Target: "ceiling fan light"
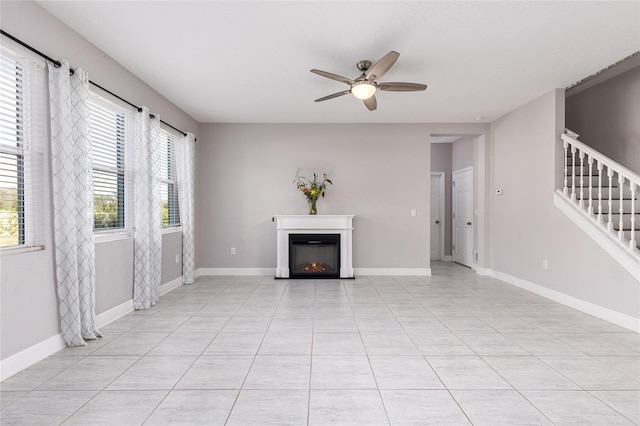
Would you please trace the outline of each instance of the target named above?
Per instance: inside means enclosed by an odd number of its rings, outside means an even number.
[[[357,98],[363,100],[367,99],[373,96],[377,89],[375,85],[367,81],[361,81],[357,82],[351,86],[351,93]]]

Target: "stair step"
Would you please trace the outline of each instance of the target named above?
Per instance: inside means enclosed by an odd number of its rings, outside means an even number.
[[[575,174],[580,174],[581,168],[583,174],[588,174],[589,172],[589,165],[586,163],[582,165],[579,164],[581,163],[576,163],[575,166]],[[571,162],[567,162],[567,170],[569,175],[573,174],[574,172],[574,166]],[[597,170],[598,170],[595,164],[591,166],[591,170],[592,174],[597,174]],[[606,175],[607,173],[606,169],[603,169],[603,175]]]
[[[635,234],[636,242],[636,246],[640,251],[640,231],[638,230],[637,229]],[[630,241],[631,236],[631,232],[629,231],[623,231],[624,239],[626,242]]]
[[[589,188],[591,188],[592,199],[597,201],[599,192],[603,195],[601,195],[603,202],[608,201],[610,193],[612,199],[616,200],[620,199],[620,193],[623,192],[623,198],[631,200],[631,194],[629,188],[625,187],[621,188],[612,186],[611,191],[608,186],[599,187],[597,186],[587,186],[583,188],[584,199],[588,199],[589,192]],[[575,187],[576,197],[580,198],[580,186]],[[640,200],[640,190],[637,190],[635,196],[635,200]],[[570,194],[573,189],[570,185],[568,188]]]
[[[632,216],[631,214],[623,214],[622,217],[623,223],[623,227],[630,229]],[[611,214],[611,220],[615,228],[619,230],[620,217],[621,215],[619,213]],[[635,223],[636,227],[640,227],[640,214],[636,214]],[[602,222],[607,223],[610,217],[606,214],[602,214]]]
[[[592,206],[595,213],[609,214],[609,205],[608,200],[602,200],[602,211],[599,210],[599,204],[597,199],[592,199]],[[626,199],[622,201],[623,213],[631,213],[633,200]],[[611,213],[613,214],[620,213],[620,200],[613,199]],[[636,214],[640,213],[640,202],[636,201],[635,210]],[[584,209],[588,208],[588,198],[584,198]],[[580,199],[578,194],[576,194],[576,202],[579,203]],[[589,194],[585,194],[586,197]]]
[[[631,230],[631,226],[624,226],[623,224],[623,232],[628,232],[630,235]],[[636,226],[635,230],[636,232],[636,236],[640,236],[638,233],[640,232],[640,226]],[[614,227],[613,225],[614,230],[619,231],[619,224],[618,224],[614,222]]]
[[[592,186],[592,198],[597,201],[600,192],[603,202],[608,201],[609,194],[611,194],[612,199],[620,199],[620,188],[616,187],[611,187],[611,191],[607,185],[607,187],[602,187]],[[630,194],[628,190],[624,190],[626,196],[630,199]],[[588,187],[587,192],[585,198],[588,198]]]
[[[584,164],[580,164],[579,159],[575,164],[576,174],[580,170],[581,166],[585,172],[589,170],[589,165],[587,161],[585,160]],[[571,173],[572,168],[573,170],[574,165],[570,158],[569,158],[566,165],[567,165],[569,172],[570,175]],[[595,161],[591,166],[591,170],[592,170],[594,174],[596,174],[598,169],[597,164]],[[602,166],[602,172],[605,176],[607,174],[608,170],[606,166]],[[615,170],[614,173],[615,175]]]
[[[583,187],[590,187],[588,186],[597,187],[599,184],[603,187],[609,187],[609,180],[607,176],[602,176],[602,178],[596,175],[584,175],[582,176],[578,175],[574,176],[570,175],[567,178],[567,186],[572,187],[574,180],[576,188],[580,187],[581,179],[582,181]],[[611,182],[611,187],[618,187],[619,185],[617,178],[614,177]]]

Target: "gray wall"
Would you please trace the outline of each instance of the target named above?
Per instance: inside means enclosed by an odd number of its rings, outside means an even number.
[[[196,133],[197,125],[195,121],[109,57],[67,27],[37,4],[30,1],[20,2],[2,1],[0,20],[1,28],[52,57],[68,59],[72,66],[80,66],[89,72],[90,78],[112,91],[137,104],[146,105],[154,112],[159,113],[164,120],[184,130]],[[0,256],[0,284],[1,314],[0,358],[4,359],[59,333],[57,301],[55,286],[53,247],[52,243],[50,181],[47,177],[45,184],[45,250],[37,252]],[[96,309],[99,314],[132,299],[133,256],[131,239],[96,243]],[[166,233],[163,237],[163,284],[180,276],[181,260],[176,266],[174,254],[181,253],[181,238]],[[12,47],[12,42],[2,36],[2,43]],[[47,163],[44,176],[50,175]]]
[[[167,283],[177,278],[182,276],[182,232],[169,232],[162,235],[162,267],[161,269],[162,283]],[[178,260],[176,263],[176,257],[177,256]]]
[[[636,67],[566,98],[566,126],[580,135],[579,140],[597,150],[636,173],[640,175],[640,65]]]
[[[640,317],[640,288],[636,280],[581,230],[553,205],[552,194],[555,188],[556,156],[561,154],[558,148],[560,144],[559,136],[564,128],[564,91],[556,90],[545,95],[493,122],[491,128],[493,137],[489,148],[490,168],[490,187],[487,193],[489,209],[491,257],[490,265],[492,269],[595,304],[635,317]],[[495,188],[504,188],[504,195],[498,196],[493,193]],[[542,269],[542,259],[549,260],[549,270]]]
[[[292,181],[298,166],[307,174],[328,172],[335,182],[327,191],[327,196],[318,203],[319,214],[354,214],[354,268],[429,268],[429,222],[430,134],[481,134],[488,131],[488,125],[478,124],[201,124],[196,149],[196,268],[275,268],[275,228],[270,218],[276,214],[307,214],[305,197],[297,191]],[[417,209],[417,217],[410,217],[410,209]],[[236,247],[237,255],[230,255],[230,247]]]
[[[276,267],[275,228],[270,218],[276,214],[308,214],[305,198],[292,183],[297,168],[302,168],[305,175],[328,173],[334,183],[318,203],[318,214],[354,214],[354,268],[429,268],[429,133],[425,125],[316,125],[208,124],[201,127],[196,150],[196,267]],[[410,209],[417,209],[417,217],[410,217]],[[237,255],[230,255],[230,247],[237,247]]]
[[[463,169],[469,167],[474,167],[476,154],[476,138],[472,137],[465,137],[453,142],[452,147],[452,171]]]
[[[445,172],[445,221],[444,256],[452,256],[452,153],[453,143],[431,143],[431,172]]]

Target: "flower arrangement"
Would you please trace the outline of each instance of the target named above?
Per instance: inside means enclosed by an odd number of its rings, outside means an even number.
[[[313,174],[313,180],[300,175],[301,169],[298,168],[294,181],[298,189],[306,196],[309,207],[309,214],[313,215],[317,214],[316,202],[320,196],[324,197],[327,184],[333,184],[326,173],[322,175],[324,179],[320,182],[316,173]]]

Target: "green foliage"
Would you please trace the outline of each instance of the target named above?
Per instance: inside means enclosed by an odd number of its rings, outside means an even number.
[[[293,182],[301,192],[303,192],[309,201],[316,201],[320,196],[324,197],[327,184],[333,184],[326,173],[323,176],[322,182],[319,181],[316,173],[313,174],[313,179],[306,178],[305,176],[300,176],[301,169],[297,169],[295,178]]]
[[[168,201],[166,200],[162,200],[161,205],[161,222],[162,226],[166,226],[170,225],[169,220],[169,210]]]
[[[17,212],[18,206],[18,193],[17,188],[5,187],[0,187],[0,210],[13,211]]]
[[[18,193],[17,188],[10,188],[2,187],[0,190],[0,246],[11,246],[19,244],[19,229],[18,206]]]
[[[114,195],[94,195],[94,229],[102,229],[117,228],[122,226],[118,220],[118,197]]]

